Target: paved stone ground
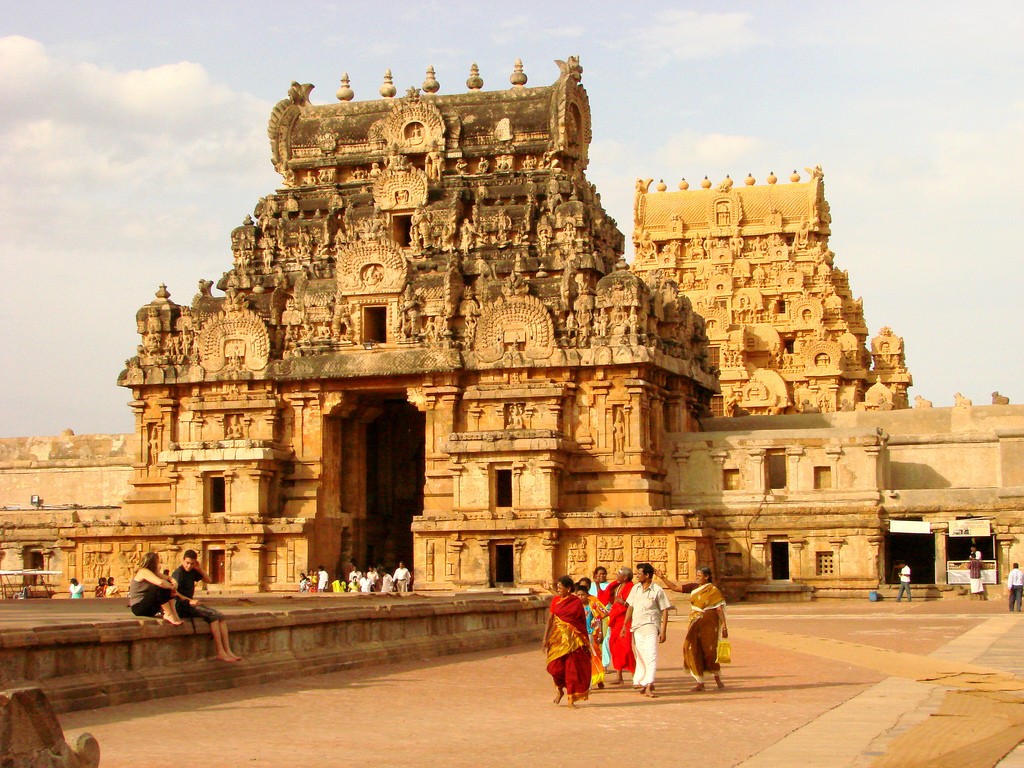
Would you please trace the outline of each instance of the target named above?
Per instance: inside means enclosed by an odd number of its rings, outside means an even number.
[[[660,699],[643,700],[627,686],[597,691],[574,711],[551,705],[552,686],[539,647],[522,647],[338,673],[277,684],[67,714],[60,718],[70,738],[87,729],[100,740],[104,768],[199,761],[205,766],[391,765],[422,766],[575,766],[612,761],[655,768],[699,761],[701,767],[734,766],[995,765],[1009,752],[1003,766],[1024,766],[1024,750],[1011,751],[1024,737],[1023,699],[1024,651],[1024,615],[1007,614],[1001,602],[945,601],[909,604],[830,602],[773,606],[741,604],[728,608],[735,663],[726,668],[727,689],[695,695],[680,663],[684,618],[673,617],[658,674]],[[183,744],[193,759],[181,755]]]

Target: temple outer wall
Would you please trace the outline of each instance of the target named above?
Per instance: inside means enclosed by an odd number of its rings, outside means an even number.
[[[859,597],[887,582],[885,546],[890,520],[917,520],[927,523],[936,539],[936,584],[945,587],[945,545],[950,522],[965,519],[990,519],[999,582],[1016,562],[1024,562],[1024,472],[1020,469],[1024,447],[1024,406],[984,406],[763,417],[720,418],[703,421],[704,432],[672,435],[674,506],[699,510],[701,522],[714,533],[717,569],[729,593],[751,597],[772,592],[807,599],[812,595]],[[771,487],[771,455],[785,469],[782,487]],[[772,552],[788,554],[785,565],[772,562]]]
[[[337,605],[280,612],[263,612],[230,616],[232,647],[246,659],[230,666],[212,660],[213,646],[206,623],[196,622],[195,635],[189,626],[175,627],[144,619],[0,631],[0,689],[33,684],[42,688],[58,713],[176,695],[217,690],[384,663],[396,659],[407,661],[539,641],[545,625],[549,596],[484,596],[426,603],[402,600],[386,604]]]
[[[128,492],[136,441],[135,435],[64,435],[48,437],[0,438],[0,507],[30,508],[32,496],[39,496],[44,506],[75,506],[90,507],[119,506]]]

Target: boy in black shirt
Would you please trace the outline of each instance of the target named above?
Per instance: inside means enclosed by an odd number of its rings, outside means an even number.
[[[198,561],[197,553],[190,549],[184,552],[182,565],[175,570],[171,577],[176,586],[178,597],[176,605],[180,618],[201,618],[209,624],[215,642],[217,659],[227,662],[235,662],[242,659],[230,650],[229,637],[224,614],[214,609],[203,606],[194,597],[196,581],[205,581],[209,583],[210,578]]]

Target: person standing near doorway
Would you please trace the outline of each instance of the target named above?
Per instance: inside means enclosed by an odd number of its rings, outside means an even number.
[[[897,602],[901,601],[905,592],[909,603],[912,599],[911,590],[911,567],[907,564],[904,565],[900,572],[900,584]]]
[[[973,545],[970,550],[969,561],[968,565],[969,569],[970,589],[972,596],[976,596],[981,600],[986,600],[985,590],[982,578],[982,568],[981,553]]]
[[[1019,569],[1019,565],[1015,562],[1012,569],[1008,575],[1007,581],[1007,585],[1009,593],[1009,612],[1022,612],[1022,595],[1024,595],[1024,573]]]

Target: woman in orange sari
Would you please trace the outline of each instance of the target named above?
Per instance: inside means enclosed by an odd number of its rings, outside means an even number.
[[[611,595],[611,606],[609,610],[609,643],[612,659],[612,665],[617,674],[615,684],[623,684],[623,671],[635,672],[635,660],[632,648],[632,638],[629,626],[625,624],[628,607],[625,601],[634,585],[632,569],[624,566],[617,572],[617,580],[610,589]],[[625,625],[627,631],[624,637],[622,630]]]
[[[568,693],[568,707],[575,707],[575,702],[588,699],[591,676],[591,655],[586,626],[585,604],[574,593],[575,584],[571,577],[563,576],[556,583],[556,596],[552,601],[543,643],[547,656],[547,671],[553,678],[557,691],[554,701],[556,705]]]
[[[705,676],[710,673],[718,688],[725,688],[721,678],[721,669],[717,658],[719,638],[729,638],[726,622],[724,596],[712,582],[711,569],[701,565],[697,570],[697,583],[676,585],[660,574],[662,580],[668,588],[690,594],[690,610],[689,625],[683,647],[685,667],[697,682],[692,691],[705,691]]]

